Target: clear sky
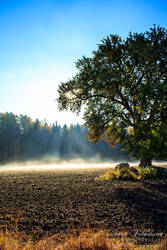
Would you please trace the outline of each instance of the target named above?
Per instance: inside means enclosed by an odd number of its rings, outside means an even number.
[[[62,124],[66,123],[68,124],[82,121],[81,117],[75,117],[72,113],[66,112],[58,112],[55,100],[57,97],[57,87],[61,81],[65,81],[75,74],[75,62],[84,55],[89,57],[92,51],[96,49],[99,42],[105,37],[110,34],[117,34],[125,38],[129,32],[143,32],[147,30],[155,24],[165,27],[167,27],[167,0],[0,0],[0,112],[12,112],[16,114],[25,114],[34,119],[38,118],[43,121],[44,117],[50,123],[57,121]]]

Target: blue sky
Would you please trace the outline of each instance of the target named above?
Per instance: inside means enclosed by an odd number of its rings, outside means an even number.
[[[96,49],[101,40],[108,35],[113,33],[125,38],[129,32],[143,32],[147,30],[155,24],[165,27],[167,27],[167,0],[79,0],[0,0],[0,112],[13,112],[16,114],[26,114],[34,119],[38,118],[41,120],[45,118],[50,123],[57,121],[62,124],[67,123],[83,122],[81,117],[76,117],[68,112],[64,112],[58,113],[55,100],[57,96],[56,90],[59,83],[66,80],[75,74],[75,61],[83,56],[90,56],[92,51]]]

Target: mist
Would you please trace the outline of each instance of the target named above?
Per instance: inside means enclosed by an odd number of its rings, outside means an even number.
[[[79,162],[85,164],[85,162],[92,163],[97,163],[121,161],[129,161],[130,157],[124,152],[120,151],[120,145],[116,143],[115,148],[111,148],[105,140],[100,140],[97,144],[93,144],[85,137],[88,131],[85,127],[78,124],[69,126],[65,125],[62,127],[57,122],[49,126],[46,121],[33,120],[25,115],[20,115],[18,116],[12,113],[0,113],[0,122],[1,126],[0,137],[0,165],[14,163],[24,165],[32,164],[28,162],[33,162],[34,165],[49,164],[64,164],[75,161],[78,165]]]
[[[0,170],[9,169],[49,169],[76,169],[80,168],[85,169],[96,167],[111,167],[121,162],[130,162],[131,165],[138,165],[138,162],[133,162],[131,158],[127,153],[120,150],[120,145],[116,144],[114,148],[111,148],[105,140],[101,140],[95,144],[91,143],[86,137],[88,131],[85,127],[78,124],[69,126],[65,125],[62,127],[57,122],[49,126],[46,121],[39,121],[37,118],[34,122],[30,117],[23,115],[18,116],[12,113],[0,113],[0,122],[1,126],[0,141]]]
[[[9,164],[0,165],[0,173],[5,172],[11,172],[11,173],[16,171],[19,172],[27,172],[52,171],[62,171],[86,170],[86,171],[94,169],[104,169],[113,168],[118,164],[124,161],[122,160],[118,161],[108,160],[108,161],[101,158],[98,155],[96,156],[86,160],[81,158],[67,160],[59,158],[60,157],[49,156],[36,160],[20,161],[16,161],[8,163]],[[167,161],[153,161],[153,165],[167,167]],[[140,161],[128,161],[129,165],[132,166],[138,166],[139,162]]]
[[[91,159],[84,159],[80,158],[66,160],[59,157],[49,156],[36,160],[20,161],[16,161],[1,165],[0,166],[0,172],[7,171],[42,171],[67,170],[84,169],[101,168],[105,168],[114,167],[118,162],[110,160],[106,161],[105,161],[98,156],[90,158]]]

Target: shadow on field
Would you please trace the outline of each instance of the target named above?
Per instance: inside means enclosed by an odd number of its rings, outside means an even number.
[[[125,188],[123,187],[115,189],[115,196],[119,201],[120,204],[125,204],[118,208],[121,209],[120,214],[123,214],[123,208],[125,205],[125,210],[129,209],[128,214],[130,215],[126,217],[124,222],[125,227],[133,226],[128,231],[134,230],[134,224],[137,231],[140,230],[148,231],[161,232],[167,232],[167,183],[157,183],[146,181],[148,182],[142,182],[139,187],[134,187],[134,189],[130,188]],[[142,224],[144,229],[140,229]],[[128,221],[126,218],[130,218]],[[123,219],[122,222],[123,225]],[[131,232],[134,233],[136,232]]]
[[[99,228],[108,229],[111,233],[120,232],[124,230],[133,234],[140,231],[144,233],[148,231],[162,233],[167,233],[167,180],[155,181],[152,180],[139,182],[107,181],[95,181],[95,178],[107,170],[93,170],[64,171],[27,173],[0,173],[0,225],[3,227],[9,227],[16,226],[19,231],[23,231],[27,234],[35,235],[35,237],[41,237],[47,234],[61,233],[62,234],[73,229],[79,230],[88,226],[95,228]]]

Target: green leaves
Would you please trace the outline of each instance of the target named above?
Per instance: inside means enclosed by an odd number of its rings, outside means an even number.
[[[163,135],[167,128],[161,129],[167,121],[162,119],[163,114],[167,108],[167,38],[167,34],[165,29],[155,25],[151,30],[144,33],[130,33],[128,37],[123,41],[118,35],[110,35],[99,44],[97,50],[93,52],[92,58],[88,58],[84,57],[77,61],[76,65],[78,72],[72,79],[65,83],[61,83],[58,90],[59,94],[58,102],[60,110],[70,110],[74,112],[80,112],[82,106],[85,105],[85,112],[84,114],[85,124],[89,129],[89,138],[94,142],[104,137],[111,141],[112,144],[119,141],[134,157],[141,158],[146,151],[149,156],[154,158],[158,156],[157,150],[154,149],[155,141],[157,141],[157,145],[161,140],[161,151],[165,151],[162,148]],[[133,128],[133,133],[128,133],[129,128]]]

